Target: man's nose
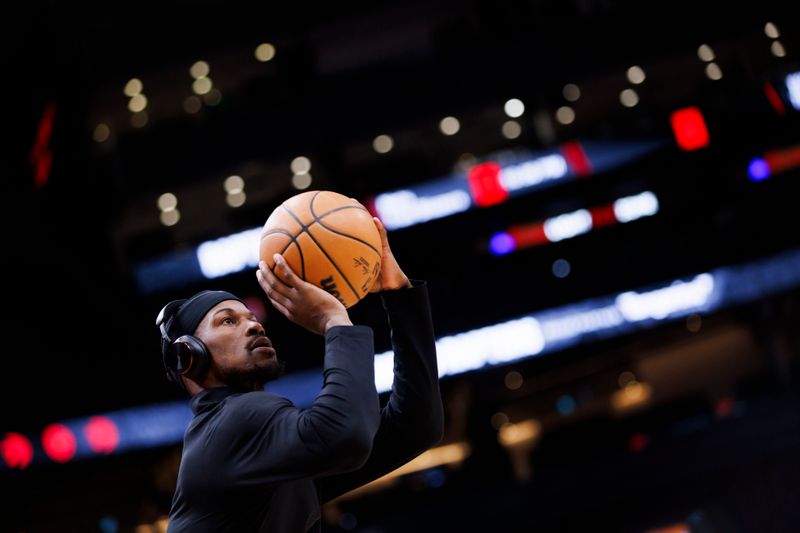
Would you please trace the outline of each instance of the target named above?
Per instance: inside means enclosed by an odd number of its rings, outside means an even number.
[[[259,322],[255,321],[250,321],[250,324],[248,328],[248,334],[253,335],[258,335],[265,336],[265,330],[263,326]]]

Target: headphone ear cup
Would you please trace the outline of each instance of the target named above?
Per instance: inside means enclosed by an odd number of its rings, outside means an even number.
[[[183,335],[175,340],[172,344],[175,352],[175,370],[177,374],[195,380],[203,376],[207,370],[210,364],[210,355],[206,346],[200,339],[191,335]]]

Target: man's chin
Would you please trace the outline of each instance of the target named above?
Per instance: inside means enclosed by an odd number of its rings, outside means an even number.
[[[268,363],[262,367],[259,367],[259,375],[265,383],[279,379],[285,372],[285,363],[276,357],[274,357],[268,361]]]
[[[222,376],[224,382],[230,386],[242,390],[258,390],[263,389],[265,384],[269,382],[277,379],[283,375],[285,370],[285,363],[275,357],[262,362],[257,366],[241,372],[230,372]]]

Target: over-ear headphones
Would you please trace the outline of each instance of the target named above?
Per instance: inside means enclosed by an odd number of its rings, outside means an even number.
[[[156,320],[156,325],[160,328],[162,359],[168,380],[172,381],[185,391],[186,387],[181,377],[186,377],[194,380],[203,376],[209,367],[211,358],[208,349],[200,339],[192,335],[182,335],[173,340],[168,332],[177,310],[186,300],[177,300],[169,303],[160,311]]]

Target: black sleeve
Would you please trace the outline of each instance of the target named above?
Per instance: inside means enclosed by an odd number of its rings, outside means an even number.
[[[235,421],[231,422],[226,430],[229,443],[225,452],[233,461],[226,475],[234,477],[234,484],[260,485],[349,471],[359,467],[367,460],[379,422],[379,403],[374,381],[374,351],[372,330],[365,326],[338,326],[330,329],[326,336],[324,375],[323,387],[311,407],[304,409],[296,408],[289,400],[270,395],[269,402],[258,395],[247,395],[244,403],[236,406],[237,412],[232,414]]]
[[[414,287],[381,293],[391,329],[391,337],[394,354],[394,379],[390,396],[380,415],[380,426],[374,440],[371,454],[365,465],[357,471],[321,479],[319,485],[322,501],[328,501],[350,490],[390,472],[418,455],[441,439],[443,430],[443,409],[439,387],[435,340],[426,283],[413,281]]]

